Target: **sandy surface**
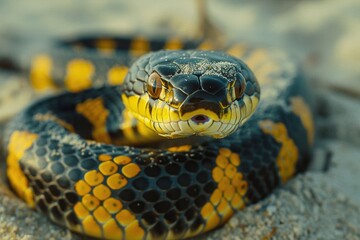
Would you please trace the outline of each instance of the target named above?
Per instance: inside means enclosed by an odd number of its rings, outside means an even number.
[[[360,2],[356,0],[300,1],[288,1],[272,0],[262,4],[258,1],[229,1],[209,1],[209,11],[216,24],[231,38],[266,46],[276,46],[284,49],[294,56],[312,81],[317,99],[318,140],[315,162],[317,166],[322,165],[326,151],[333,152],[332,163],[328,172],[324,173],[315,168],[302,176],[298,176],[265,200],[244,210],[231,219],[224,227],[202,237],[213,239],[360,239],[360,81],[360,47]],[[140,32],[147,34],[161,34],[168,33],[186,36],[194,35],[196,31],[196,7],[191,1],[173,2],[164,0],[144,1],[95,1],[91,4],[84,0],[74,2],[67,0],[50,4],[39,0],[23,4],[13,1],[2,1],[0,11],[0,56],[15,56],[38,48],[53,38],[87,32],[119,33]],[[8,190],[6,185],[0,183],[0,239],[80,239],[78,235],[72,233],[49,222],[45,217],[30,210]],[[22,83],[6,74],[0,73],[0,118],[4,119],[15,113],[33,98],[26,84]],[[6,101],[12,97],[11,105]]]

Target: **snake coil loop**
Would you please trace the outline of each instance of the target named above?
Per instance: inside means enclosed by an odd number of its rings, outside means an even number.
[[[44,213],[53,221],[72,230],[89,236],[110,239],[178,239],[196,236],[222,225],[238,210],[267,196],[276,188],[307,167],[313,144],[314,127],[312,117],[310,95],[302,75],[284,54],[262,49],[240,49],[238,44],[225,49],[219,49],[227,52],[188,50],[151,52],[137,59],[144,50],[157,50],[167,46],[183,46],[184,50],[201,46],[197,43],[135,39],[89,39],[85,38],[61,44],[50,53],[36,57],[30,72],[33,86],[57,88],[65,85],[70,91],[41,99],[33,103],[13,119],[7,128],[4,144],[8,181],[14,191],[30,206]],[[79,46],[75,52],[70,46],[75,45]],[[96,46],[107,47],[95,51]],[[89,52],[81,49],[95,48]],[[182,138],[173,141],[166,138]],[[121,49],[112,49],[115,45]],[[262,91],[260,102],[260,84]]]

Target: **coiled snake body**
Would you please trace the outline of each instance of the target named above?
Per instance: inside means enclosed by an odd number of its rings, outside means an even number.
[[[6,154],[7,178],[14,191],[30,206],[48,215],[52,221],[89,236],[112,239],[179,239],[198,235],[222,225],[238,210],[265,197],[276,187],[307,167],[312,148],[314,131],[308,91],[302,76],[295,66],[283,53],[264,49],[247,49],[239,43],[220,50],[226,51],[229,55],[222,52],[191,50],[154,52],[137,58],[145,52],[165,47],[172,48],[186,48],[205,47],[196,43],[183,43],[173,40],[161,42],[157,41],[110,39],[103,40],[81,39],[58,47],[58,52],[38,56],[34,61],[29,75],[35,88],[64,86],[71,91],[39,100],[17,115],[7,128],[4,146]],[[130,51],[116,51],[117,44]],[[100,50],[85,50],[95,45],[100,46]],[[134,62],[129,70],[129,62]],[[246,63],[239,61],[240,56]],[[69,48],[76,45],[76,49]]]

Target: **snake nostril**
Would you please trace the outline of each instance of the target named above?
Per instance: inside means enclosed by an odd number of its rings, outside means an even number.
[[[197,115],[191,118],[191,120],[197,124],[204,123],[208,122],[209,121],[209,117],[208,117],[204,115]]]

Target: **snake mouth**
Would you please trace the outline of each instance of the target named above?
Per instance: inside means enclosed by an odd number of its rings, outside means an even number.
[[[198,115],[197,115],[191,118],[191,122],[192,121],[197,124],[203,124],[209,121],[210,119],[209,117],[205,115],[200,114]]]

